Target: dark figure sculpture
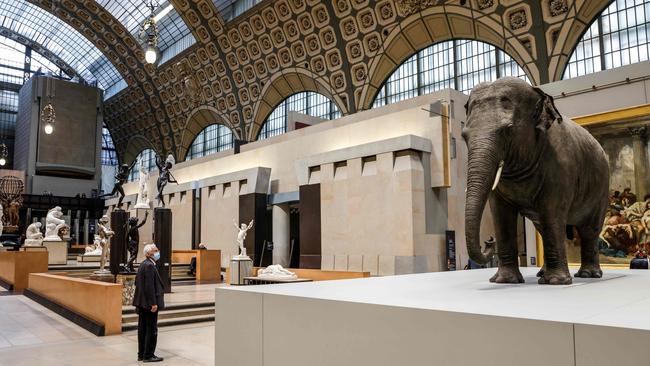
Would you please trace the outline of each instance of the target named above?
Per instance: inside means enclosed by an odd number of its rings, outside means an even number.
[[[553,97],[517,78],[507,77],[491,83],[481,83],[473,89],[467,104],[467,124],[462,133],[468,147],[468,171],[465,218],[466,222],[466,241],[470,258],[479,263],[487,263],[495,251],[489,247],[482,253],[479,238],[481,217],[488,198],[494,220],[499,262],[498,271],[489,281],[500,283],[520,283],[525,282],[519,270],[516,237],[518,213],[530,219],[542,236],[544,244],[544,266],[538,274],[540,284],[570,284],[572,280],[568,269],[565,246],[566,225],[574,225],[581,240],[581,266],[575,277],[602,277],[599,263],[598,240],[608,204],[609,169],[605,153],[597,141],[584,129],[572,121],[561,116],[554,105]]]
[[[135,259],[137,258],[139,243],[139,229],[146,223],[148,216],[148,211],[145,211],[145,215],[144,219],[139,223],[138,217],[130,217],[128,220],[127,245],[129,256],[125,270],[130,273],[135,273],[134,267],[133,267]]]
[[[117,172],[115,176],[115,184],[111,193],[102,195],[101,197],[108,197],[112,196],[116,193],[120,194],[119,195],[119,200],[117,206],[118,208],[122,206],[122,204],[125,194],[122,186],[127,182],[129,174],[134,165],[135,165],[136,161],[133,161],[131,165],[123,164],[119,167]]]
[[[161,203],[163,208],[165,207],[163,192],[165,187],[169,182],[178,184],[178,183],[173,176],[170,171],[173,165],[171,160],[171,156],[165,161],[163,162],[162,158],[156,155],[156,164],[158,168],[159,174],[157,181],[157,198],[159,203]]]

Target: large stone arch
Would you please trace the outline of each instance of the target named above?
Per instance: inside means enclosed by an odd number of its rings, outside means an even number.
[[[220,124],[229,128],[233,132],[235,139],[241,139],[241,131],[238,127],[234,128],[222,114],[215,108],[211,106],[202,106],[195,109],[190,113],[184,126],[180,144],[178,148],[177,155],[180,161],[184,161],[191,145],[194,141],[197,135],[207,127],[214,124]]]
[[[283,101],[292,95],[302,92],[316,92],[325,96],[335,103],[344,115],[348,114],[349,109],[339,95],[334,93],[328,84],[327,79],[320,77],[306,69],[298,68],[289,68],[275,74],[264,86],[261,92],[261,96],[255,104],[253,123],[247,128],[246,137],[251,142],[259,133],[265,120],[276,107]]]
[[[616,0],[591,0],[582,2],[578,5],[575,1],[571,3],[571,7],[567,13],[567,19],[560,25],[548,29],[546,36],[547,39],[555,39],[554,45],[549,56],[549,74],[552,81],[556,81],[561,80],[571,56],[577,45],[592,24],[609,5]]]
[[[396,26],[385,38],[380,52],[369,63],[367,81],[363,88],[359,89],[355,98],[359,101],[358,110],[370,109],[377,94],[385,81],[401,64],[418,51],[435,44],[454,39],[465,39],[479,41],[487,43],[504,51],[518,63],[526,73],[533,84],[540,84],[540,71],[532,55],[524,43],[499,21],[491,16],[477,16],[477,11],[469,8],[456,5],[447,5],[431,7],[407,17]]]
[[[143,135],[133,135],[128,141],[125,148],[121,154],[120,154],[120,150],[117,150],[118,155],[120,155],[120,162],[124,164],[130,164],[136,159],[140,152],[146,149],[152,149],[155,151],[157,151],[156,147]]]

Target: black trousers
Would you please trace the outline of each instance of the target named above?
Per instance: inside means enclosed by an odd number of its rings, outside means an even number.
[[[148,309],[139,308],[138,311],[139,316],[138,323],[138,358],[142,358],[145,359],[153,357],[156,347],[158,330],[157,328],[158,312],[152,312]]]

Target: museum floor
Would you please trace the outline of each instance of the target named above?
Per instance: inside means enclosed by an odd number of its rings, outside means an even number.
[[[53,366],[58,365],[75,366],[79,365],[108,366],[136,365],[137,335],[135,331],[127,332],[117,336],[97,337],[49,310],[23,296],[10,294],[6,291],[0,289],[0,366],[33,366],[42,365]],[[203,323],[195,325],[173,326],[159,329],[158,348],[158,355],[165,358],[164,365],[214,365],[214,323]],[[201,300],[209,294],[213,297],[215,285],[202,285],[198,286],[178,286],[168,299],[172,303]]]

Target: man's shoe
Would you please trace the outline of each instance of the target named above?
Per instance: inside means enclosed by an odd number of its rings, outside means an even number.
[[[155,362],[162,362],[164,359],[162,357],[154,356],[150,358],[148,358],[143,360],[144,363]]]

